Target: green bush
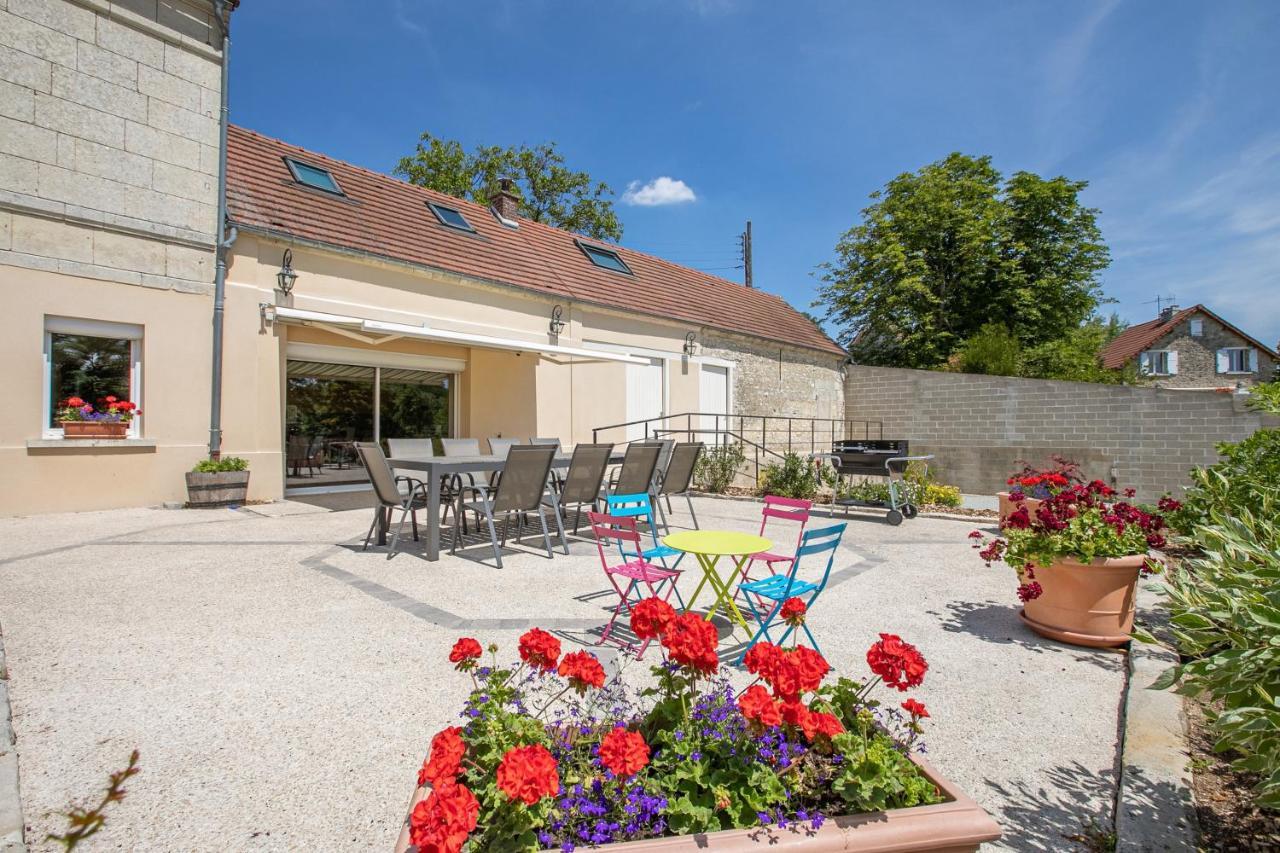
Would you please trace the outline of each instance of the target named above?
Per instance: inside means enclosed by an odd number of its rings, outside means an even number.
[[[706,449],[699,457],[694,474],[695,483],[700,490],[711,493],[723,493],[732,482],[745,461],[745,452],[739,443],[727,443],[722,445]]]
[[[959,487],[937,483],[932,472],[920,463],[914,462],[909,464],[903,479],[903,490],[900,494],[900,502],[908,502],[918,506],[929,505],[956,507],[961,506],[961,495]],[[848,482],[839,489],[839,497],[862,501],[887,503],[889,499],[888,482],[881,479]]]
[[[759,487],[760,494],[799,499],[812,500],[816,498],[820,489],[826,482],[824,471],[828,467],[808,458],[789,452],[783,458],[783,462],[767,465],[761,475]]]
[[[239,457],[224,457],[217,460],[209,459],[202,460],[195,465],[192,471],[198,473],[212,473],[235,472],[247,470],[248,466],[247,460]]]

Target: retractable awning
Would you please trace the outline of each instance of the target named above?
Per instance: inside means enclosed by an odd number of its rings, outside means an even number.
[[[636,364],[650,364],[649,360],[624,354],[521,340],[507,337],[484,335],[430,327],[425,324],[417,325],[389,322],[280,306],[263,305],[261,309],[264,318],[277,323],[307,325],[326,328],[374,345],[400,338],[413,338],[482,348],[535,353],[548,356],[597,361],[613,361]]]

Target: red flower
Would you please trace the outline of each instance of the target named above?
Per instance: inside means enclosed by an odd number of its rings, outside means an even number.
[[[419,772],[418,785],[430,784],[436,787],[444,782],[455,781],[461,768],[461,763],[467,747],[461,737],[462,729],[457,727],[448,727],[435,735],[432,740],[429,755]]]
[[[65,402],[65,406],[73,408],[79,408],[85,406],[85,401],[77,396],[71,396]]]
[[[784,701],[781,706],[780,711],[783,722],[800,729],[806,738],[811,740],[817,732],[817,723],[812,712],[800,701]]]
[[[920,718],[926,718],[930,716],[925,706],[921,703],[914,699],[909,699],[902,703],[901,707],[912,715],[913,721]]]
[[[845,730],[839,718],[832,714],[823,712],[810,712],[815,724],[816,734],[831,738],[841,733]]]
[[[509,749],[503,757],[497,770],[496,779],[498,787],[512,800],[518,800],[528,805],[533,805],[545,797],[557,794],[560,787],[556,760],[545,747],[536,744]]]
[[[459,853],[469,834],[478,824],[479,803],[467,787],[450,781],[434,786],[430,794],[415,807],[410,817],[410,840],[421,853]]]
[[[631,776],[643,769],[649,763],[650,749],[640,733],[621,728],[615,728],[604,737],[600,745],[599,753],[602,765],[616,776]]]
[[[703,674],[711,674],[717,670],[719,661],[716,649],[718,642],[718,633],[711,623],[695,613],[685,613],[674,618],[661,640],[662,644],[667,650],[671,659],[677,663]]]
[[[104,398],[107,403],[113,403],[117,402],[118,398],[113,395],[108,395]]]
[[[776,670],[783,657],[783,651],[777,646],[768,642],[761,642],[752,646],[747,652],[744,658],[744,665],[749,672],[758,676],[768,682],[772,682]]]
[[[1017,509],[1007,515],[1004,519],[1001,526],[1005,528],[1014,529],[1025,529],[1029,527],[1031,523],[1029,511],[1025,505],[1020,505]]]
[[[781,618],[790,625],[798,627],[804,622],[807,611],[807,606],[804,601],[797,597],[791,597],[784,602],[781,609]]]
[[[902,691],[921,684],[928,667],[927,663],[915,646],[902,640],[899,636],[885,633],[880,633],[880,640],[869,648],[867,654],[867,662],[872,671],[883,679],[885,683]]]
[[[1025,603],[1035,599],[1042,595],[1042,587],[1038,582],[1034,581],[1020,585],[1017,589],[1017,594],[1021,601]]]
[[[778,703],[763,686],[757,684],[746,689],[738,700],[738,706],[744,718],[757,722],[764,726],[776,726],[781,724],[781,719]]]
[[[797,701],[802,693],[817,690],[830,667],[821,654],[807,647],[798,647],[781,654],[772,671],[771,676],[765,679],[773,687],[775,695],[786,701]]]
[[[640,640],[651,640],[659,637],[665,632],[676,615],[675,611],[669,603],[655,597],[651,597],[641,601],[634,606],[631,611],[630,624],[633,632]]]
[[[560,643],[555,637],[539,628],[533,628],[520,637],[518,648],[521,659],[532,667],[546,671],[554,670],[561,651]]]
[[[605,680],[605,671],[597,658],[591,653],[584,651],[577,651],[565,655],[559,665],[558,673],[569,681],[572,686],[580,693],[584,693],[588,687],[601,688]]]
[[[472,638],[461,638],[454,645],[449,655],[449,662],[454,663],[459,671],[463,671],[472,667],[482,654],[482,649],[478,641]]]

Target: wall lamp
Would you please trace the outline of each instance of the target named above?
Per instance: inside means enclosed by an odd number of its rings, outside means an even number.
[[[549,325],[549,331],[552,336],[558,337],[565,327],[566,323],[563,319],[563,308],[559,305],[555,305],[551,313],[551,317]]]
[[[291,249],[286,249],[283,256],[281,268],[277,274],[278,288],[287,296],[293,288],[297,278],[297,273],[291,268],[292,254]]]
[[[697,345],[694,332],[689,332],[685,337],[683,348],[683,352],[688,356],[692,356],[696,354]]]

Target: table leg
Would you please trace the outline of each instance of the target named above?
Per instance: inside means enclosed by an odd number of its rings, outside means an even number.
[[[440,476],[434,471],[429,470],[426,484],[428,497],[425,554],[426,560],[435,561],[439,560],[440,537]],[[455,511],[454,525],[461,524],[460,513]]]
[[[715,561],[706,555],[700,554],[695,554],[695,557],[702,571],[702,576],[693,593],[688,600],[685,606],[685,613],[692,610],[698,596],[708,581],[709,576],[714,574]]]
[[[722,604],[726,606],[730,619],[738,624],[750,633],[750,629],[733,599],[729,584],[725,583],[714,571],[714,563],[712,569],[707,578],[717,593],[717,598],[709,610],[706,618],[710,619],[718,611]],[[731,580],[736,579],[748,557],[744,556],[735,559],[734,571],[730,575]]]

